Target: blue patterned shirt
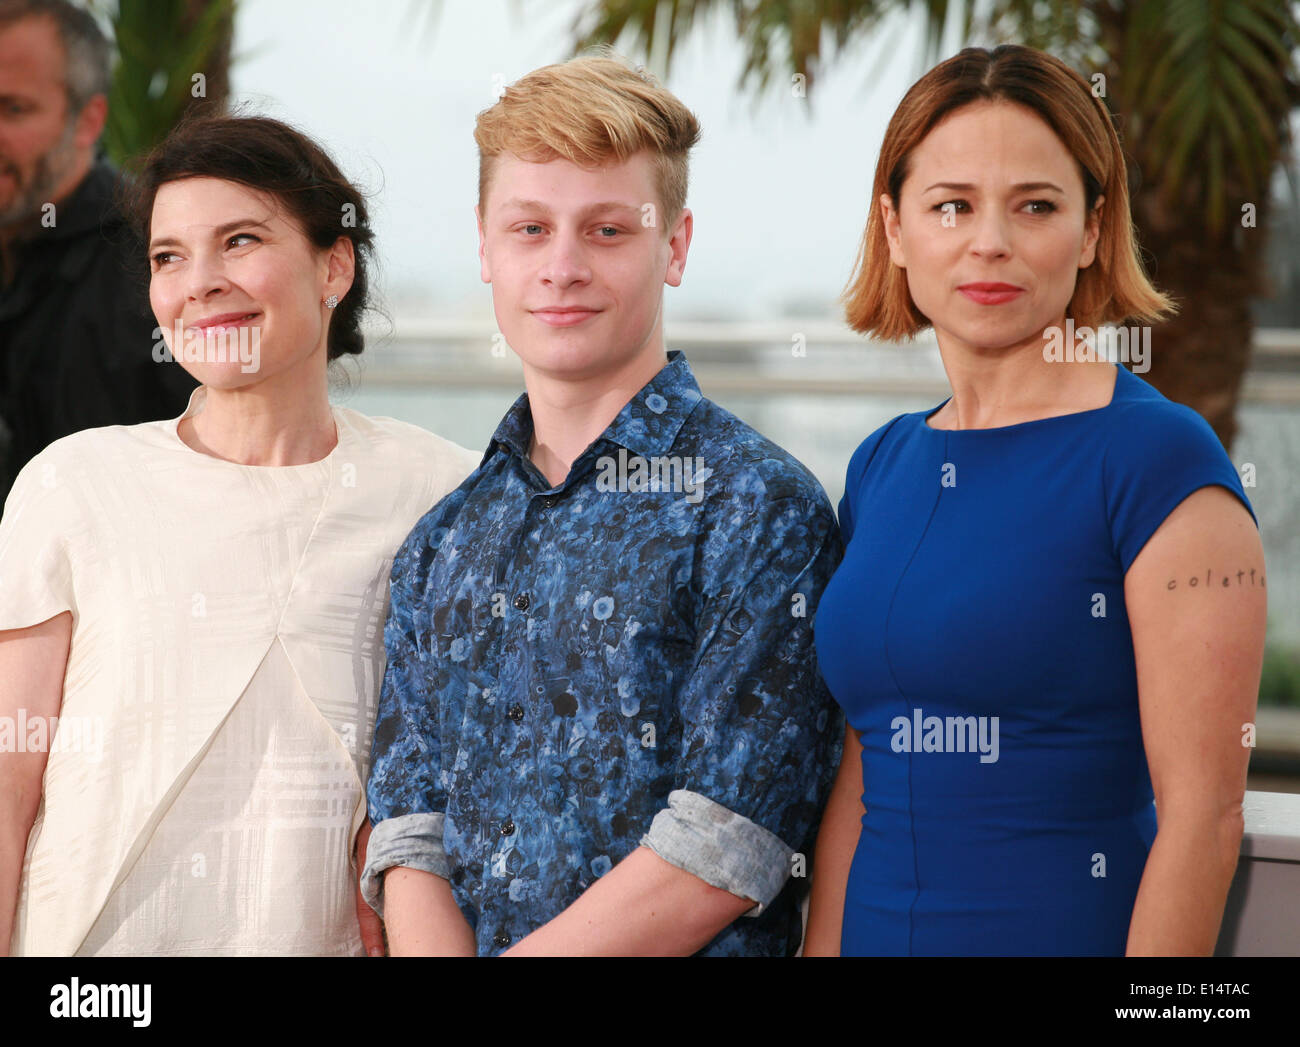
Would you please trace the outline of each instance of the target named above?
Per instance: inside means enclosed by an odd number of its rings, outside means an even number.
[[[553,487],[527,458],[533,424],[526,393],[508,411],[475,472],[422,518],[397,555],[391,577],[391,610],[385,633],[388,660],[376,722],[368,800],[373,825],[361,887],[382,913],[382,872],[397,865],[448,878],[457,904],[475,933],[479,955],[495,955],[565,910],[593,882],[640,845],[711,884],[758,903],[701,950],[706,955],[788,955],[798,948],[809,854],[840,753],[844,720],[816,670],[813,611],[843,551],[835,518],[821,485],[797,460],[703,396],[683,355],[673,351],[668,362],[574,463],[563,483]]]

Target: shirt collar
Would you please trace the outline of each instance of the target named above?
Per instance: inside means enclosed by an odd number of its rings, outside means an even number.
[[[633,396],[597,440],[605,440],[644,457],[654,457],[670,450],[685,420],[703,397],[697,382],[683,353],[679,350],[668,351],[668,361],[652,380]],[[494,433],[484,460],[491,456],[497,444],[526,460],[534,426],[526,392],[515,401]]]

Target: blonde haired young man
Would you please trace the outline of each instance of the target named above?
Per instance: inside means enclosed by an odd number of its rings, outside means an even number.
[[[477,471],[422,519],[397,557],[369,797],[373,824],[362,890],[385,915],[394,953],[789,955],[800,942],[799,894],[809,848],[837,758],[843,724],[816,670],[811,613],[842,552],[835,519],[820,484],[794,458],[703,397],[681,352],[664,353],[662,287],[681,283],[694,220],[685,206],[688,152],[700,133],[692,113],[651,78],[609,57],[583,57],[529,73],[478,118],[480,263],[504,337],[523,362],[526,390],[502,420]]]

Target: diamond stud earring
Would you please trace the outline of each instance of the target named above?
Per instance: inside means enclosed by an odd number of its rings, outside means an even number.
[[[334,309],[338,303],[338,296],[332,294],[325,300],[325,304],[328,309]]]

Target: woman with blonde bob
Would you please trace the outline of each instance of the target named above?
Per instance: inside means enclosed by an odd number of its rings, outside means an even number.
[[[817,844],[806,954],[1211,954],[1240,845],[1247,759],[1242,730],[1254,717],[1265,630],[1265,566],[1254,515],[1231,463],[1209,426],[1190,409],[1171,402],[1109,356],[1146,366],[1135,334],[1128,354],[1104,352],[1091,328],[1128,321],[1153,324],[1174,307],[1144,276],[1130,219],[1123,152],[1108,112],[1083,78],[1049,54],[1018,46],[962,50],[911,87],[889,124],[876,171],[870,215],[845,301],[855,330],[896,341],[933,326],[953,395],[935,409],[897,416],[868,437],[853,455],[839,512],[847,553],[817,609],[816,632],[821,671],[848,717],[844,753]]]

